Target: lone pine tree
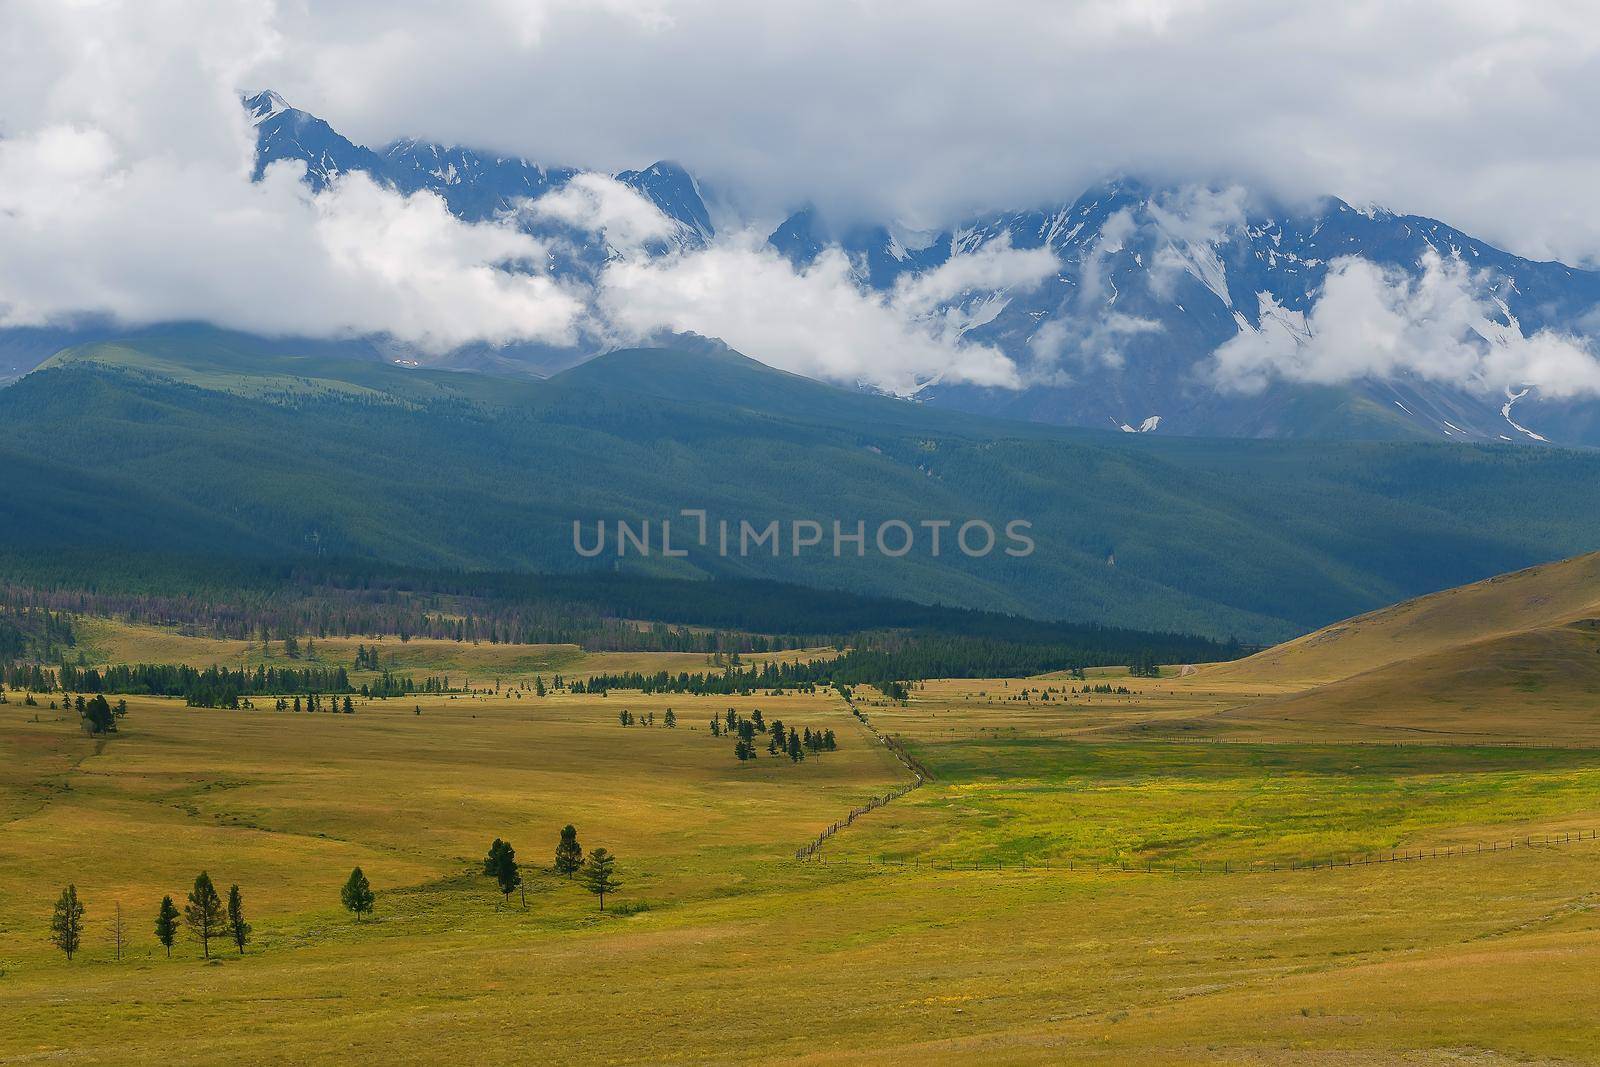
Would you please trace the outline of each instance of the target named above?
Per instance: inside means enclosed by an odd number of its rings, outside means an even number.
[[[367,878],[358,865],[353,870],[341,890],[341,901],[344,907],[352,913],[359,923],[363,914],[372,912],[375,900],[375,895]]]
[[[164,947],[169,959],[177,933],[180,914],[170,895],[163,897],[155,922],[155,933],[160,944]]]
[[[250,939],[252,927],[244,918],[240,887],[236,884],[231,886],[227,903],[226,918],[228,934],[235,944],[239,953],[243,954],[245,945]]]
[[[51,923],[51,941],[64,952],[69,962],[80,947],[85,909],[79,899],[74,885],[69,884],[62,892],[55,905]]]
[[[515,851],[509,842],[496,838],[492,843],[483,862],[484,873],[494,878],[499,889],[509,902],[509,895],[521,884],[520,868],[515,859]]]
[[[566,875],[570,879],[583,865],[583,850],[578,841],[575,827],[569,824],[561,830],[555,853],[555,867],[558,872]]]
[[[209,959],[209,941],[222,933],[225,917],[222,902],[207,872],[203,871],[197,876],[184,910],[184,920],[193,935],[201,941],[204,956]]]
[[[599,910],[603,911],[605,895],[621,888],[621,883],[614,878],[615,858],[604,848],[597,848],[590,856],[580,875],[580,880],[588,891],[596,895],[599,900]]]

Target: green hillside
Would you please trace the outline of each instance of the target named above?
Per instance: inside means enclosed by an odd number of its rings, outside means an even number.
[[[406,368],[333,346],[302,349],[193,327],[71,349],[0,393],[0,464],[24,474],[0,503],[6,547],[111,546],[148,551],[365,557],[414,566],[567,571],[594,567],[571,550],[573,519],[660,519],[692,506],[735,521],[944,519],[1031,520],[1038,551],[1027,558],[801,556],[624,560],[658,575],[768,578],[1053,618],[1270,641],[1419,593],[1599,547],[1600,495],[1569,489],[1600,484],[1600,454],[1549,449],[1413,444],[1218,441],[1098,434],[971,417],[797,379],[711,345],[613,353],[544,382]]]

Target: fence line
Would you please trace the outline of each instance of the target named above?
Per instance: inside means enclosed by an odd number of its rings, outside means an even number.
[[[913,777],[911,781],[881,796],[870,799],[866,804],[851,810],[845,818],[832,824],[819,833],[815,839],[796,851],[795,858],[802,861],[810,860],[817,855],[826,841],[867,813],[882,807],[920,787],[932,776],[922,764],[912,756],[894,739],[878,731],[852,698],[841,693],[848,707],[867,732],[880,742]]]
[[[1143,862],[1123,860],[1069,860],[1065,862],[921,860],[900,860],[884,857],[855,860],[829,860],[816,853],[816,847],[801,850],[795,858],[830,865],[962,872],[1045,871],[1073,871],[1142,874],[1217,875],[1326,870],[1374,865],[1420,862],[1551,847],[1600,840],[1600,829],[1577,830],[1552,834],[1532,835],[1496,842],[1411,850],[1396,850],[1278,862],[1255,861],[1243,864],[1228,860],[1158,863],[1150,859]]]

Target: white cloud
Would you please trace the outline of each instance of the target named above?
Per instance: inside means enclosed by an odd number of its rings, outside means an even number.
[[[1303,320],[1264,299],[1260,330],[1241,322],[1241,332],[1214,352],[1213,377],[1224,387],[1246,392],[1258,392],[1275,378],[1298,382],[1333,384],[1364,378],[1386,379],[1407,374],[1491,393],[1528,385],[1553,398],[1600,394],[1600,364],[1583,341],[1544,329],[1525,337],[1518,323],[1490,295],[1491,280],[1454,257],[1447,259],[1430,250],[1420,263],[1420,276],[1386,268],[1358,256],[1335,259],[1314,304]]]
[[[911,315],[922,315],[932,312],[939,305],[976,292],[990,293],[1002,290],[1030,292],[1060,267],[1059,259],[1050,248],[1013,249],[1008,232],[968,253],[953,256],[938,267],[918,275],[904,275],[897,281],[892,299],[895,305]]]
[[[528,202],[525,209],[530,215],[598,235],[613,249],[619,251],[638,250],[648,243],[669,238],[675,231],[674,222],[637,191],[607,175],[589,172],[576,175],[561,188]]]
[[[1600,219],[1588,206],[1600,178],[1600,146],[1574,136],[1599,100],[1600,25],[1584,4],[1510,5],[1483,0],[1300,6],[1257,0],[1098,0],[1062,5],[1013,0],[920,9],[824,0],[799,7],[712,0],[483,0],[477,3],[146,0],[11,0],[0,20],[0,324],[39,323],[97,311],[135,322],[192,317],[257,331],[333,335],[383,331],[436,350],[473,340],[575,340],[585,328],[638,335],[665,327],[710,332],[790,370],[908,390],[931,375],[1015,385],[1018,370],[993,347],[964,341],[964,332],[1056,268],[1046,253],[991,246],[881,295],[863,291],[837,255],[798,273],[748,239],[650,265],[631,257],[673,225],[636,193],[595,173],[528,209],[600,235],[622,258],[603,279],[598,323],[585,301],[540,272],[545,249],[508,225],[459,223],[428,195],[405,198],[352,177],[313,197],[283,169],[250,184],[252,138],[236,93],[269,84],[367,144],[409,134],[608,171],[673,156],[762,212],[813,199],[831,218],[886,218],[928,228],[970,211],[1058,200],[1111,171],[1214,183],[1203,198],[1155,204],[1151,212],[1178,252],[1202,248],[1240,219],[1239,180],[1291,195],[1329,192],[1431,214],[1523,253],[1600,260]],[[1473,339],[1502,319],[1449,263],[1412,287],[1368,264],[1340,264],[1298,341],[1273,325],[1218,352],[1217,375],[1239,388],[1281,376],[1313,381],[1366,373],[1459,374],[1485,388],[1519,377],[1549,390],[1591,391],[1593,360],[1578,342],[1549,333]],[[1074,358],[1117,363],[1124,341],[1156,326],[1114,310],[1103,267],[1137,225],[1128,213],[1114,218],[1081,272],[1080,297],[1032,341],[1047,374]],[[1205,270],[1175,254],[1148,264],[1158,284],[1164,268]]]
[[[1203,245],[1220,243],[1245,225],[1248,191],[1236,184],[1218,189],[1199,184],[1188,184],[1166,191],[1149,203],[1150,214],[1160,228],[1170,239],[1189,245]]]
[[[201,3],[155,2],[145,7],[113,4],[25,5],[8,16],[7,59],[53,63],[48,91],[21,84],[14,66],[0,77],[25,105],[7,111],[8,136],[0,142],[0,326],[39,325],[100,313],[129,323],[197,319],[261,333],[330,336],[387,333],[431,351],[476,341],[573,341],[582,303],[537,270],[546,257],[540,243],[506,225],[461,223],[430,193],[406,197],[351,174],[315,196],[300,182],[298,165],[275,165],[259,184],[249,181],[255,138],[234,88],[274,38],[267,4],[238,5],[229,11]],[[19,57],[24,39],[40,56]]]
[[[1330,194],[1431,215],[1522,254],[1580,259],[1600,257],[1600,216],[1590,210],[1591,191],[1600,185],[1600,142],[1582,135],[1600,101],[1600,20],[1584,1],[1422,0],[1412,3],[1283,4],[1277,0],[1171,0],[1167,2],[996,0],[983,4],[865,4],[852,0],[817,0],[797,5],[691,0],[647,4],[489,3],[439,5],[418,0],[351,0],[337,5],[286,5],[273,23],[285,43],[256,76],[372,144],[411,134],[611,171],[665,157],[771,211],[813,200],[832,218],[897,218],[921,228],[945,224],[973,210],[1021,207],[1069,196],[1108,173],[1131,171],[1162,179],[1241,181],[1294,197]]]
[[[26,6],[5,50],[16,66],[0,76],[23,104],[8,111],[9,135],[0,145],[0,326],[37,325],[98,313],[132,324],[195,318],[258,333],[342,336],[383,333],[433,352],[477,341],[577,343],[583,335],[644,335],[661,329],[685,329],[722,337],[780,366],[834,380],[860,380],[906,393],[932,378],[1012,385],[1016,368],[993,347],[963,342],[963,331],[1005,299],[995,291],[1030,287],[1057,266],[1051,253],[992,243],[886,295],[867,292],[836,253],[800,273],[745,234],[713,249],[646,264],[639,250],[674,233],[677,225],[637,192],[603,174],[581,173],[562,189],[522,206],[527,215],[599,235],[620,258],[603,276],[597,317],[593,293],[562,287],[544,272],[548,248],[507,221],[462,223],[432,194],[401,195],[357,173],[339,177],[318,194],[301,184],[298,164],[279,163],[251,182],[254,132],[237,98],[273,47],[299,48],[277,32],[282,15],[266,3],[222,9],[195,1],[158,0],[150,5]],[[559,4],[532,11],[509,35],[536,41],[567,8]],[[44,93],[21,74],[34,59],[14,42],[31,34],[48,60],[34,72],[55,87]],[[655,8],[606,14],[652,34],[669,25]]]
[[[799,272],[751,232],[704,249],[654,261],[636,257],[610,264],[602,275],[598,303],[601,314],[623,336],[638,340],[665,329],[718,336],[737,349],[759,355],[763,362],[792,372],[835,381],[859,381],[906,395],[932,379],[1014,387],[1019,380],[1013,363],[992,346],[965,343],[944,328],[934,309],[935,291],[949,293],[961,282],[990,282],[1022,276],[1009,256],[994,254],[976,266],[971,276],[954,269],[932,288],[911,293],[903,306],[895,297],[866,290],[852,273],[847,257],[836,249],[826,251],[812,264]]]
[[[1070,368],[1060,367],[1064,362],[1086,367],[1099,363],[1112,368],[1124,366],[1123,341],[1130,337],[1161,332],[1163,328],[1159,322],[1117,312],[1079,317],[1069,316],[1047,320],[1028,342],[1036,363],[1030,370],[1029,383],[1064,384],[1071,379]]]
[[[1162,331],[1159,322],[1114,310],[1117,290],[1107,271],[1109,258],[1123,252],[1141,228],[1131,208],[1123,208],[1111,214],[1101,228],[1098,240],[1084,255],[1079,265],[1078,288],[1027,342],[1034,361],[1026,376],[1026,384],[1064,385],[1071,382],[1073,367],[1088,368],[1098,365],[1120,369],[1124,364],[1123,342],[1130,337]],[[1151,271],[1151,284],[1160,284],[1161,273]]]

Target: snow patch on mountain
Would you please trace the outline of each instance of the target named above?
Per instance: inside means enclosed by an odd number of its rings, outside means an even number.
[[[1513,394],[1509,389],[1506,391],[1507,401],[1501,408],[1501,413],[1506,422],[1514,429],[1532,439],[1541,442],[1548,443],[1547,438],[1515,421],[1512,416],[1512,410],[1515,404],[1529,394],[1530,389],[1525,388]]]

